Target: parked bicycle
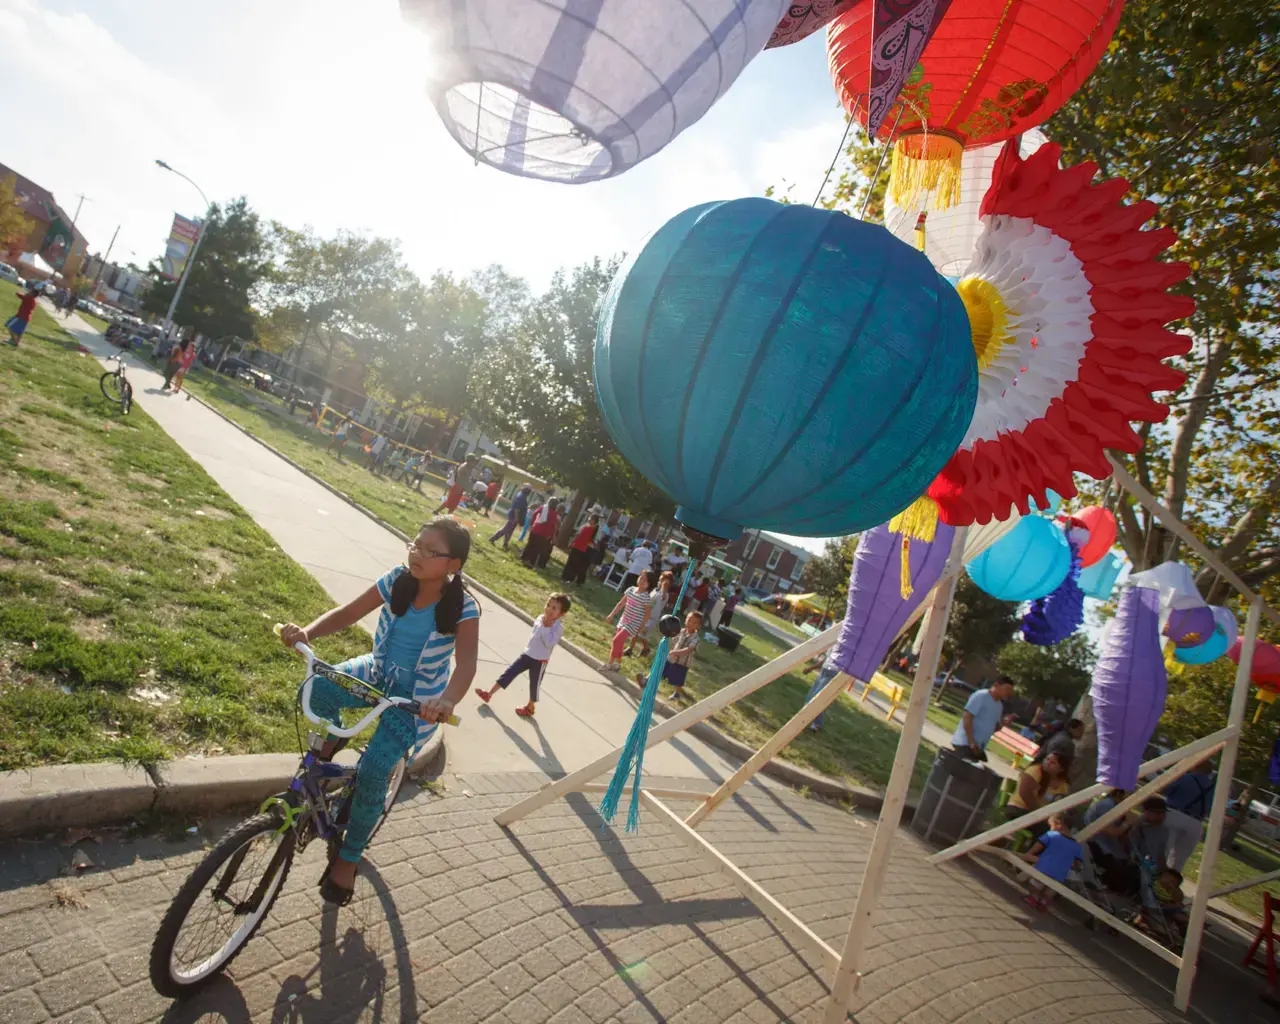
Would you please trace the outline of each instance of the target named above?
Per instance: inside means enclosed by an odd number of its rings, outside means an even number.
[[[337,764],[320,756],[331,736],[338,741],[330,757],[350,739],[375,723],[389,708],[401,708],[417,716],[421,707],[416,700],[390,696],[318,659],[307,645],[298,642],[294,647],[306,660],[306,677],[297,700],[305,716],[322,730],[311,732],[299,768],[287,791],[264,801],[257,814],[234,826],[193,870],[172,902],[161,923],[151,950],[150,973],[154,989],[167,997],[188,997],[217,978],[255,934],[282,889],[295,855],[316,839],[326,842],[330,863],[337,855],[343,841],[358,765]],[[310,704],[313,681],[319,675],[364,701],[372,709],[350,728],[341,728],[314,713]],[[392,773],[381,815],[372,832],[376,835],[397,797],[413,754],[409,752]],[[446,724],[457,725],[459,718],[452,715]]]
[[[120,405],[122,414],[127,415],[130,411],[133,399],[133,388],[127,377],[123,353],[115,353],[108,358],[108,363],[116,361],[116,369],[103,373],[100,379],[100,387],[103,394],[108,400]]]

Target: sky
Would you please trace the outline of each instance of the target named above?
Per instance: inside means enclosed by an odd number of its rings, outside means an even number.
[[[762,194],[768,185],[793,186],[795,195],[812,199],[839,145],[845,125],[826,70],[823,34],[756,58],[717,106],[660,153],[615,179],[574,187],[519,178],[473,162],[446,133],[425,93],[425,41],[401,23],[397,0],[182,0],[0,0],[0,95],[11,113],[0,149],[0,161],[53,192],[89,240],[91,252],[102,252],[119,226],[112,259],[142,265],[161,254],[174,212],[197,217],[205,207],[195,187],[156,166],[157,157],[189,176],[213,202],[244,195],[261,216],[327,233],[348,229],[399,239],[408,264],[424,278],[439,268],[461,274],[497,262],[543,289],[556,268],[629,249],[673,215],[700,202]],[[815,551],[822,541],[796,539]]]

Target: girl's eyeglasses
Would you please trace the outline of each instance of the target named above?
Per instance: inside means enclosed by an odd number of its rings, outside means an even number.
[[[416,555],[420,558],[426,560],[431,560],[441,558],[449,558],[453,557],[449,551],[438,551],[420,548],[415,545],[411,544],[408,548],[409,553]]]

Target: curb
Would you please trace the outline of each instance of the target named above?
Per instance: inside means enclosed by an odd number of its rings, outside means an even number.
[[[205,815],[253,806],[284,789],[297,771],[298,754],[260,754],[168,761],[152,769],[111,763],[59,765],[0,773],[0,839],[71,828],[117,824],[150,814]],[[439,730],[410,766],[410,774],[436,776],[445,770],[447,755],[443,730]]]
[[[776,759],[772,759],[760,769],[764,774],[794,787],[804,787],[817,794],[837,800],[848,800],[861,809],[879,811],[883,804],[883,793],[843,783]],[[348,504],[406,542],[410,539],[407,534],[387,522],[342,491],[299,464],[198,396],[192,393],[193,398],[216,415]],[[688,732],[717,749],[745,762],[755,753],[754,749],[728,736],[710,724],[703,722],[691,727]],[[562,639],[560,646],[638,701],[644,689],[618,673],[602,671],[603,662],[571,642]],[[529,624],[533,623],[534,617],[464,573],[465,580],[480,595]],[[662,704],[655,704],[654,712],[665,718],[673,717],[678,712]],[[903,814],[915,813],[912,807],[906,807]]]

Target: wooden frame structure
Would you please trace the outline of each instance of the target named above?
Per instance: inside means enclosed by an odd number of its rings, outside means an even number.
[[[819,958],[830,972],[831,988],[823,1018],[824,1024],[844,1022],[860,976],[858,971],[872,929],[874,912],[902,815],[926,717],[957,578],[964,561],[1007,531],[999,528],[957,529],[948,561],[938,582],[903,628],[904,633],[923,617],[916,673],[889,781],[842,949],[835,950],[696,832],[697,826],[745,784],[855,680],[840,672],[711,795],[641,786],[641,803],[669,826],[679,840],[740,891],[781,933]],[[1159,775],[1079,834],[1083,840],[1221,749],[1220,780],[1232,778],[1249,688],[1253,652],[1262,616],[1280,625],[1280,613],[1269,607],[1199,539],[1112,459],[1115,480],[1238,592],[1249,606],[1227,727],[1141,766],[1140,777]],[[646,746],[661,744],[782,676],[835,644],[838,628],[834,626],[650,729]],[[1196,888],[1182,957],[1174,953],[1001,850],[996,855],[1107,923],[1125,936],[1179,968],[1174,1003],[1182,1011],[1188,1005],[1210,892],[1208,883]],[[501,811],[494,820],[505,828],[553,801],[574,792],[604,792],[597,778],[614,767],[623,748],[617,748]],[[978,850],[1057,811],[1086,803],[1107,789],[1099,784],[935,854],[930,860],[939,863]],[[1218,785],[1215,790],[1201,865],[1201,878],[1212,879],[1230,785]],[[673,797],[701,801],[684,819],[662,801]]]

